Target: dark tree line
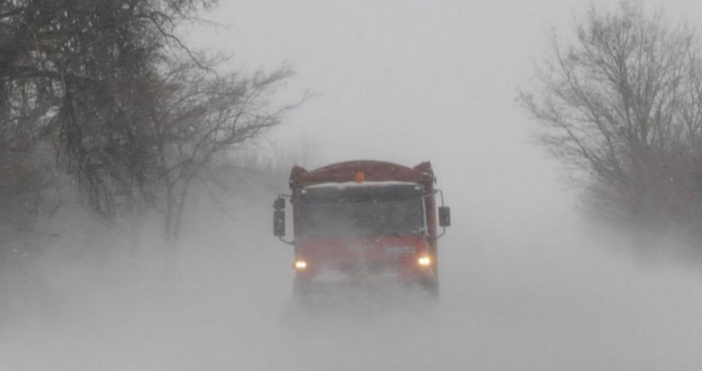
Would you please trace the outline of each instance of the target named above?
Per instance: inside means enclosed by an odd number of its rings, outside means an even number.
[[[699,234],[702,218],[702,63],[698,33],[684,24],[670,24],[660,12],[648,13],[640,3],[621,2],[617,10],[610,12],[593,8],[577,26],[570,42],[554,36],[547,56],[536,73],[537,86],[520,94],[519,101],[542,126],[538,140],[571,170],[571,174],[584,191],[586,206],[596,217],[628,222],[646,228],[673,227]]]
[[[176,32],[179,27],[193,19],[200,9],[217,5],[211,0],[5,0],[0,3],[0,173],[0,207],[5,215],[36,214],[46,202],[46,190],[58,184],[72,185],[95,211],[106,217],[138,205],[151,205],[164,213],[167,237],[176,235],[188,190],[193,181],[205,180],[229,150],[280,123],[283,114],[292,107],[276,107],[269,98],[290,75],[288,69],[246,76],[214,72],[219,61],[181,43]]]

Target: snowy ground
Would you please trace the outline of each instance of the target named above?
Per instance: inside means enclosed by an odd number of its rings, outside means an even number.
[[[45,310],[7,320],[0,326],[0,370],[68,370],[72,371],[117,370],[428,370],[702,370],[702,295],[702,273],[670,263],[652,264],[634,260],[626,253],[613,253],[600,241],[581,232],[571,223],[553,221],[550,225],[518,228],[495,227],[495,234],[466,225],[458,219],[442,243],[442,300],[436,307],[411,298],[342,301],[308,313],[291,303],[291,249],[269,236],[268,202],[261,202],[265,207],[239,220],[241,227],[231,228],[233,221],[217,217],[199,226],[199,232],[210,237],[185,241],[177,259],[178,269],[165,275],[156,256],[136,264],[108,262],[122,269],[113,282],[84,267],[66,268],[54,277],[59,288]]]

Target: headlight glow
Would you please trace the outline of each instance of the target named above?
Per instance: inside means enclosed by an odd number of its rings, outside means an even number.
[[[418,258],[418,261],[417,261],[420,266],[426,266],[424,267],[431,265],[431,258],[428,256],[422,256]]]
[[[295,261],[294,265],[295,269],[299,270],[303,270],[307,268],[307,264],[305,261],[299,260],[297,261]]]

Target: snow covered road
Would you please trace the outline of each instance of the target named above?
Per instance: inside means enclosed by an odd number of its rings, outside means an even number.
[[[86,285],[84,292],[68,289],[61,310],[55,314],[29,318],[21,316],[12,324],[5,324],[0,335],[0,370],[142,370],[151,371],[194,370],[487,370],[699,370],[702,365],[698,344],[702,343],[702,281],[697,271],[671,264],[649,265],[597,245],[575,226],[560,226],[558,236],[539,228],[514,228],[512,233],[484,233],[457,222],[442,244],[442,301],[436,306],[409,299],[342,303],[309,313],[293,305],[291,298],[290,248],[270,238],[267,218],[262,214],[246,228],[211,233],[207,244],[191,242],[180,249],[177,274],[171,278],[172,286],[165,290],[160,275],[146,273],[111,284]],[[474,231],[468,241],[460,242],[465,230]]]

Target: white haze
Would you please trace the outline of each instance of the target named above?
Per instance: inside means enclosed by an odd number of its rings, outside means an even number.
[[[575,195],[565,191],[554,162],[527,142],[532,125],[512,102],[518,85],[528,84],[534,61],[546,47],[545,36],[551,26],[562,28],[588,7],[583,1],[230,1],[222,0],[222,8],[210,17],[233,26],[215,33],[199,30],[189,37],[195,42],[231,51],[234,65],[250,70],[262,65],[271,69],[288,60],[299,73],[284,95],[292,100],[308,89],[317,95],[291,116],[289,124],[272,134],[275,142],[294,149],[297,142],[310,140],[328,162],[360,158],[396,161],[409,165],[431,159],[455,222],[441,242],[441,303],[431,307],[414,298],[338,300],[332,305],[309,313],[291,304],[292,249],[271,237],[271,192],[244,187],[240,196],[222,203],[230,216],[226,217],[209,201],[201,201],[190,216],[177,256],[169,261],[159,248],[157,223],[149,219],[138,238],[124,237],[76,214],[55,227],[67,231],[58,246],[21,273],[2,283],[3,298],[0,326],[0,370],[149,370],[527,370],[702,370],[702,275],[698,265],[641,256],[627,239],[584,226],[574,211]],[[668,7],[670,18],[702,19],[702,6],[693,0],[649,3]],[[286,192],[287,179],[281,176],[279,191]],[[139,244],[138,251],[112,249]]]

